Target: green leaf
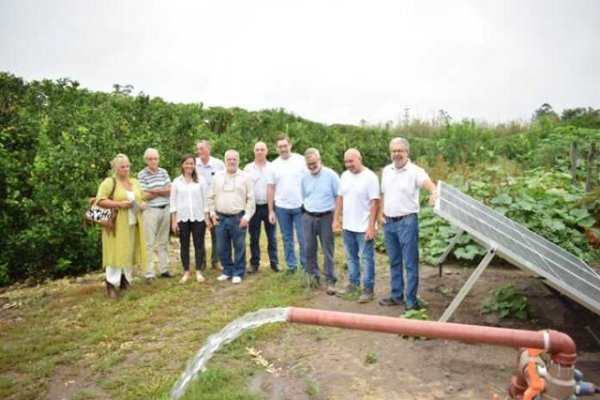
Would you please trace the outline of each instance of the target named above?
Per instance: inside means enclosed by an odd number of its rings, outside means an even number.
[[[586,218],[587,217],[590,215],[589,211],[585,208],[574,208],[576,209],[571,209],[569,212],[569,214],[577,219],[577,220]]]
[[[491,200],[491,204],[496,205],[505,205],[510,204],[514,201],[513,200],[508,194],[504,193],[503,193]]]
[[[582,219],[577,222],[577,226],[581,227],[585,229],[589,229],[593,227],[595,225],[596,221],[594,217],[593,216],[589,216],[586,218]]]
[[[454,256],[458,259],[460,259],[473,260],[479,253],[479,248],[476,246],[472,245],[468,245],[465,247],[461,247],[457,248],[454,252]]]
[[[565,229],[565,225],[564,224],[561,220],[552,218],[554,219],[547,219],[542,221],[542,225],[547,228],[553,231],[560,231]]]

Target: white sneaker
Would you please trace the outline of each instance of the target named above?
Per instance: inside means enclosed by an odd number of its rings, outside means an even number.
[[[187,282],[189,278],[189,272],[185,272],[182,278],[181,278],[179,282],[182,284]]]
[[[240,284],[242,282],[242,278],[238,276],[236,276],[232,278],[232,283],[235,284]]]
[[[197,271],[196,274],[196,279],[198,283],[206,282],[204,281],[206,280],[205,277],[200,273],[202,272]]]
[[[218,277],[217,276],[217,281],[225,281],[231,278],[230,276],[223,274]]]

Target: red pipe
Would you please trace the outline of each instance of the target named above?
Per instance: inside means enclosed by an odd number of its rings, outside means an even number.
[[[532,331],[441,322],[412,320],[408,319],[320,310],[294,307],[289,307],[287,322],[354,329],[434,338],[476,343],[485,343],[509,346],[517,348],[521,347],[542,349],[551,355],[554,362],[566,366],[573,366],[576,360],[576,347],[574,341],[566,334],[554,330],[542,331]]]

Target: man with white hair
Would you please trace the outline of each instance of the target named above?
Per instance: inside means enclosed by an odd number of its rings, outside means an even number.
[[[232,283],[237,284],[241,283],[246,271],[245,247],[247,226],[255,211],[255,205],[253,181],[249,176],[239,169],[239,152],[230,149],[225,152],[226,170],[215,175],[211,188],[208,201],[210,215],[214,226],[216,226],[217,242],[219,258],[223,267],[223,274],[218,277],[217,281],[225,281],[231,279]]]
[[[167,171],[159,167],[160,156],[157,150],[153,148],[148,148],[144,153],[144,160],[147,166],[138,173],[138,179],[142,187],[144,198],[147,202],[148,208],[144,213],[144,224],[147,247],[148,261],[145,277],[148,284],[155,279],[154,256],[155,247],[158,253],[160,276],[167,278],[175,276],[169,271],[168,258],[168,249],[170,222],[169,196],[170,194],[171,180]]]
[[[391,140],[390,147],[391,158],[393,162],[383,169],[381,184],[381,206],[378,219],[383,225],[386,249],[390,262],[391,292],[389,297],[380,299],[378,304],[385,306],[404,305],[406,310],[419,309],[420,307],[417,296],[419,277],[419,231],[418,214],[420,210],[419,197],[420,188],[424,188],[430,192],[429,203],[433,206],[437,198],[436,186],[424,170],[411,162],[409,158],[410,147],[406,139],[398,137]],[[404,268],[406,272],[406,286],[404,278]]]

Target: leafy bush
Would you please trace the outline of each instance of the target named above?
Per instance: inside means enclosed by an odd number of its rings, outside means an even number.
[[[533,316],[532,308],[529,303],[527,297],[518,292],[513,285],[508,285],[496,289],[491,292],[491,296],[485,301],[482,307],[482,313],[494,313],[498,314],[500,318],[514,317],[519,319],[526,320]]]
[[[343,152],[351,147],[359,148],[366,166],[376,171],[389,162],[388,141],[399,133],[388,125],[380,127],[317,124],[279,109],[250,112],[237,108],[204,108],[203,104],[174,104],[142,94],[131,96],[131,88],[116,87],[113,93],[92,92],[80,88],[78,82],[68,79],[26,82],[8,73],[0,73],[0,232],[0,285],[31,277],[38,279],[80,274],[100,267],[100,243],[98,229],[83,230],[81,218],[87,197],[94,195],[100,181],[110,174],[109,162],[118,153],[126,153],[130,158],[134,174],[143,167],[142,154],[147,147],[156,147],[161,155],[161,165],[174,176],[178,174],[180,155],[193,151],[195,140],[202,138],[211,140],[214,155],[220,157],[227,149],[234,148],[240,152],[242,166],[253,159],[253,143],[260,139],[270,145],[269,158],[277,156],[273,144],[278,134],[285,131],[292,139],[295,151],[302,153],[307,147],[317,147],[321,152],[324,163],[339,172],[343,170]],[[582,198],[580,190],[571,188],[565,175],[543,175],[549,172],[539,169],[526,178],[507,176],[488,170],[476,175],[478,163],[494,163],[495,167],[506,157],[529,167],[547,166],[547,155],[560,154],[549,163],[554,168],[565,170],[565,152],[571,139],[583,142],[600,141],[600,131],[566,126],[533,126],[532,131],[521,134],[507,134],[510,130],[497,130],[468,121],[452,124],[449,118],[435,127],[423,122],[404,127],[411,143],[411,155],[418,163],[432,166],[434,178],[446,178],[475,197],[505,210],[507,215],[531,221],[532,227],[577,254],[589,258],[591,254],[581,235],[581,229],[590,226],[591,217],[598,214],[598,202],[575,205]],[[432,214],[425,209],[422,218],[423,253],[427,259],[440,254],[455,232],[440,221],[429,222]],[[483,252],[466,237],[453,254],[459,259],[475,259]],[[378,248],[384,247],[379,239]]]

